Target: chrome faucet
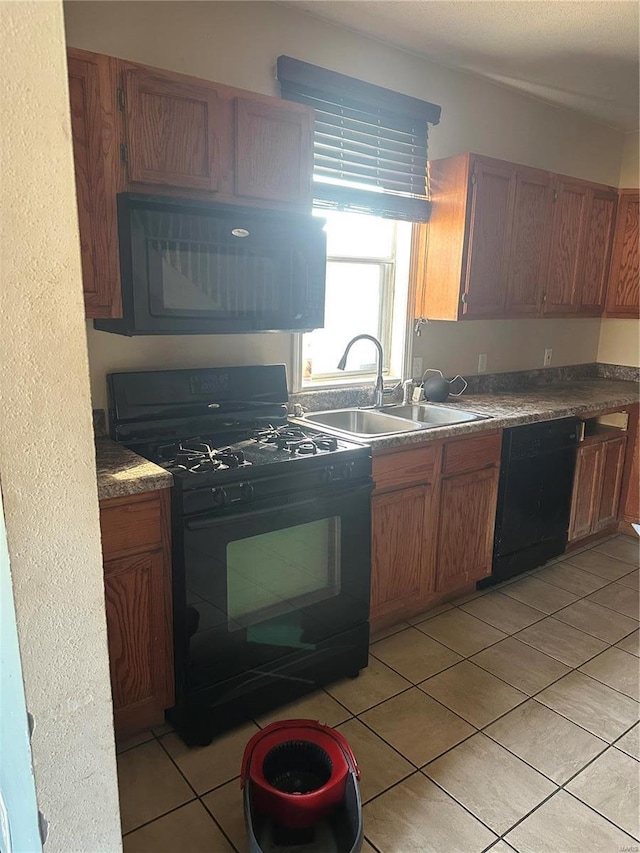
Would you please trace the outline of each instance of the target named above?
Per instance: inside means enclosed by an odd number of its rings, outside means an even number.
[[[383,405],[383,377],[382,373],[383,369],[383,349],[379,340],[373,336],[366,334],[360,334],[351,339],[347,345],[343,354],[337,366],[338,370],[345,370],[348,354],[353,344],[359,340],[365,339],[370,341],[376,346],[377,352],[377,374],[374,387],[375,391],[375,399],[374,408],[381,408]]]

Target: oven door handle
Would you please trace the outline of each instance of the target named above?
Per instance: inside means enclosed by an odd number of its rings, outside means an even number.
[[[299,501],[253,510],[248,506],[247,511],[221,515],[196,518],[186,520],[185,525],[188,530],[200,530],[231,522],[235,523],[244,517],[258,517],[273,513],[277,509],[300,508],[316,503],[326,495],[318,495],[318,496]],[[338,498],[351,497],[356,498],[371,493],[374,487],[372,480],[366,483],[352,488],[341,489],[339,493],[332,491],[325,497]]]

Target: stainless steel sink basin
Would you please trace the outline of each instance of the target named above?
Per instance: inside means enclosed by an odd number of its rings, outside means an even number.
[[[373,436],[382,436],[486,419],[486,416],[478,415],[467,411],[429,404],[414,404],[408,405],[389,406],[382,409],[363,409],[353,408],[308,413],[303,419],[293,419],[300,423],[357,438],[365,438]]]
[[[358,437],[378,436],[413,431],[423,428],[421,424],[415,423],[403,416],[397,417],[385,412],[378,410],[352,408],[348,409],[315,412],[309,413],[301,423],[347,434]]]
[[[394,417],[405,418],[411,421],[420,423],[422,428],[456,424],[486,419],[486,416],[478,415],[464,410],[450,408],[427,403],[423,404],[415,404],[392,406],[385,407],[382,411]]]

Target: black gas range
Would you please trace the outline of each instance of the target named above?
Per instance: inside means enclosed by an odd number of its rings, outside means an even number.
[[[205,744],[221,731],[282,704],[332,680],[357,673],[366,666],[369,631],[371,457],[370,449],[288,422],[285,365],[260,366],[110,374],[108,378],[112,438],[170,471],[174,478],[172,505],[174,630],[177,704],[168,717],[188,744]]]

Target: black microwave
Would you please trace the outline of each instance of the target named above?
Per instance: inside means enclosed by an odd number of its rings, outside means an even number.
[[[310,214],[293,214],[138,194],[123,193],[118,195],[118,219],[123,318],[94,320],[94,328],[126,335],[244,333],[274,331],[309,331],[324,326],[326,258],[325,221]]]

